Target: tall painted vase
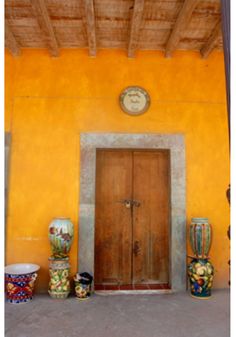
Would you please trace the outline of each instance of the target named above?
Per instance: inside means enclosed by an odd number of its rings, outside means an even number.
[[[190,230],[190,243],[195,256],[198,258],[208,258],[208,256],[211,244],[212,232],[211,226],[209,223],[207,218],[193,218],[191,219]]]
[[[211,244],[212,234],[212,229],[209,223],[207,218],[192,218],[190,226],[190,241],[193,252],[195,256],[192,260],[188,266],[188,274],[190,282],[191,291],[191,295],[198,298],[205,299],[209,298],[211,295],[212,281],[213,283],[214,268],[212,264],[209,260],[209,256],[208,256]]]
[[[74,234],[73,225],[70,219],[68,218],[54,218],[50,224],[49,227],[49,238],[52,251],[52,257],[55,259],[60,259],[65,258],[67,257],[70,250],[73,239]]]

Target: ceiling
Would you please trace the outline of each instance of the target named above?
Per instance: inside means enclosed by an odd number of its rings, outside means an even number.
[[[161,50],[166,57],[172,57],[174,50],[183,50],[198,51],[204,59],[215,49],[222,50],[221,16],[220,9],[220,0],[5,0],[5,44],[13,56],[19,56],[22,48],[47,48],[51,56],[60,56],[60,48],[87,48],[89,56],[95,56],[98,49],[115,48],[127,50],[127,57],[135,57],[136,51],[141,50]]]

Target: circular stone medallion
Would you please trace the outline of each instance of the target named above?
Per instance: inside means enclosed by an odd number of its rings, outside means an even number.
[[[119,98],[120,105],[123,111],[130,115],[138,115],[142,114],[147,111],[150,105],[150,97],[146,90],[138,86],[130,86],[123,90]]]

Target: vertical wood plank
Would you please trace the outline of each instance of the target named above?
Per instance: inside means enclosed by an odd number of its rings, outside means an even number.
[[[132,165],[132,155],[130,151],[97,150],[96,180],[96,200],[95,223],[95,284],[111,284],[115,285],[122,284],[131,284],[131,254],[132,244],[131,211],[124,206],[120,201],[124,199],[131,198],[132,194],[132,183],[131,179]]]
[[[169,279],[169,222],[170,214],[169,205],[170,201],[169,180],[169,155],[168,151],[153,151],[147,152],[139,151],[134,151],[134,170],[133,174],[134,184],[134,199],[140,201],[140,207],[134,207],[133,241],[138,243],[139,249],[138,253],[133,255],[133,283],[167,283]]]

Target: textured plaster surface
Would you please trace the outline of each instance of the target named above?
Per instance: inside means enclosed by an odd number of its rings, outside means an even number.
[[[230,169],[225,85],[224,54],[215,50],[207,60],[202,60],[196,52],[176,51],[174,57],[170,59],[163,58],[163,52],[149,51],[140,52],[135,59],[130,60],[123,50],[99,50],[99,57],[89,58],[86,49],[63,49],[59,58],[51,58],[46,51],[25,49],[20,58],[14,58],[6,49],[5,60],[5,130],[12,133],[6,239],[6,265],[21,262],[32,262],[41,266],[36,290],[47,293],[49,276],[48,271],[48,258],[51,254],[48,238],[48,227],[52,218],[59,216],[70,217],[75,227],[74,240],[70,253],[71,275],[76,274],[78,265],[79,174],[80,161],[79,138],[82,132],[107,132],[175,134],[184,134],[186,146],[186,160],[187,228],[192,217],[208,217],[213,227],[213,237],[210,255],[215,269],[214,288],[228,288],[229,271],[230,243],[227,232],[230,221],[230,210],[225,193],[230,181]],[[130,116],[121,111],[118,100],[120,92],[126,87],[133,84],[142,85],[151,95],[151,105],[146,113],[137,117]],[[188,254],[193,254],[188,240],[187,248]]]
[[[152,133],[140,134],[110,133],[81,133],[80,137],[81,155],[80,192],[79,240],[79,268],[80,272],[87,271],[94,274],[94,230],[95,196],[96,155],[96,149],[101,148],[108,148],[159,149],[166,149],[170,150],[171,180],[171,231],[170,254],[171,258],[170,265],[170,280],[172,289],[177,291],[186,289],[186,237],[185,190],[185,151],[184,136],[180,134],[150,134]]]
[[[19,305],[6,304],[5,315],[5,337],[76,337],[80,336],[87,337],[205,337],[229,337],[230,333],[229,290],[215,290],[210,300],[201,300],[193,299],[186,291],[167,295],[128,295],[108,296],[94,295],[86,301],[79,302],[74,296],[64,300],[55,300],[46,295],[36,295],[31,303]]]

